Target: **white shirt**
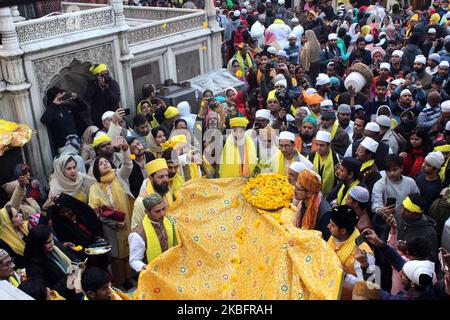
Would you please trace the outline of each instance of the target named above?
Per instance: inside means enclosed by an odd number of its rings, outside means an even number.
[[[264,34],[265,30],[265,26],[258,21],[256,21],[252,26],[250,32],[250,33],[252,37],[257,39],[258,43],[259,46],[265,44]]]
[[[129,247],[130,248],[129,263],[132,269],[139,273],[147,265],[143,262],[145,257],[146,251],[146,245],[144,241],[140,235],[136,232],[131,232],[128,237]]]
[[[297,45],[301,48],[302,47],[301,42],[302,36],[304,32],[304,28],[300,25],[296,26],[295,26],[292,31],[297,37],[296,44]]]
[[[352,289],[357,281],[364,281],[363,272],[361,266],[361,265],[356,259],[354,263],[354,268],[356,275],[357,276],[350,274],[346,274],[343,284],[343,287],[350,289]],[[369,265],[367,269],[367,273],[369,273],[373,274],[375,271],[375,258],[372,254],[368,253],[367,252],[367,257],[368,263]]]
[[[436,67],[432,69],[428,66],[425,68],[425,72],[429,73],[427,74],[433,75],[437,73],[438,71],[438,66],[436,66]]]

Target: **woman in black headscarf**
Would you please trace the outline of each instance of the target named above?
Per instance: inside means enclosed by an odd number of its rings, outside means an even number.
[[[61,242],[69,242],[77,246],[79,245],[85,248],[88,247],[103,237],[103,233],[102,224],[92,208],[88,205],[67,194],[63,193],[54,201],[55,204],[49,209],[49,213],[52,220],[54,233]]]

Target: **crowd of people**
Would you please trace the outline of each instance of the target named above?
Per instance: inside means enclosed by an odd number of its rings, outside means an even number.
[[[217,20],[223,29],[223,66],[244,84],[239,89],[229,88],[221,95],[205,89],[199,107],[185,101],[170,107],[158,96],[154,83],[142,86],[142,97],[128,122],[125,108],[120,107],[120,88],[104,64],[93,65],[90,70],[94,78],[83,96],[54,87],[47,94],[47,108],[41,119],[48,127],[55,154],[54,169],[45,188],[33,179],[28,165],[18,164],[10,180],[3,187],[9,199],[0,212],[0,278],[8,281],[37,299],[128,299],[140,272],[160,254],[179,243],[176,221],[167,212],[177,199],[177,191],[190,180],[238,177],[249,178],[261,173],[278,173],[287,177],[294,191],[291,208],[296,212],[294,224],[302,230],[318,230],[340,259],[344,273],[341,299],[406,300],[449,299],[450,295],[450,88],[450,13],[447,0],[384,3],[379,0],[339,1],[334,8],[331,0],[301,1],[299,7],[287,0],[239,2],[229,0],[216,2]],[[361,64],[370,67],[372,80],[359,89],[345,84],[351,70]],[[87,255],[83,248],[110,248],[106,254]],[[83,113],[88,114],[91,125],[84,120]]]

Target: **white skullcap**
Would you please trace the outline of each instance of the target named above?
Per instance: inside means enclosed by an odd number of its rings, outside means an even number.
[[[436,34],[436,29],[434,28],[430,28],[428,31],[429,34]]]
[[[380,69],[384,69],[383,68],[390,70],[389,71],[391,70],[390,64],[385,62],[384,62],[380,64]]]
[[[305,111],[307,114],[308,115],[312,114],[311,113],[310,109],[307,107],[300,107],[298,111],[297,110],[297,114],[300,110],[305,110]]]
[[[290,21],[294,23],[298,23],[299,22],[298,18],[295,17],[290,20]]]
[[[441,103],[441,111],[444,112],[450,112],[450,100],[447,100]]]
[[[266,15],[264,14],[259,14],[258,17],[260,19],[266,19]]]
[[[351,188],[349,192],[349,195],[355,200],[363,204],[368,202],[369,200],[369,193],[367,189],[363,187],[359,186],[354,186],[356,187]]]
[[[318,93],[316,89],[314,88],[308,88],[305,92],[307,93],[305,94],[311,94],[309,95],[313,94]]]
[[[321,107],[333,106],[333,102],[331,100],[327,99],[323,100],[320,104]]]
[[[297,35],[293,32],[291,32],[288,37],[288,39],[292,39],[293,38],[297,39]]]
[[[306,165],[301,162],[294,162],[288,167],[297,173],[300,173],[306,169],[307,169]]]
[[[241,11],[242,14],[246,14],[247,13],[247,9],[243,8]]]
[[[444,60],[440,62],[439,67],[444,67],[448,68],[450,67],[450,63],[446,60]]]
[[[450,131],[450,120],[448,121],[447,122],[445,127],[445,131]]]
[[[408,94],[412,95],[411,91],[408,89],[403,89],[400,94],[400,97],[404,95],[404,94]]]
[[[381,115],[376,118],[376,122],[381,126],[389,128],[391,127],[391,121],[389,117],[385,115]]]
[[[418,62],[419,63],[423,64],[424,66],[426,63],[426,57],[423,55],[417,55],[415,58],[414,63]]]
[[[380,32],[379,34],[379,38],[384,35],[385,36],[387,36],[386,32]]]
[[[364,38],[365,42],[371,43],[373,40],[373,36],[371,34],[367,34]]]
[[[277,53],[276,48],[275,48],[271,46],[267,49],[267,53],[268,52],[273,55],[275,55]]]
[[[329,143],[331,142],[331,133],[329,132],[320,130],[320,131],[317,132],[316,137],[316,141],[321,141]]]
[[[332,40],[337,40],[337,34],[333,33],[332,33],[328,35],[328,39],[329,41]]]
[[[285,87],[286,89],[287,87],[287,81],[285,79],[281,79],[283,80],[280,80],[275,83],[275,87],[279,85],[281,85]]]
[[[428,57],[428,58],[433,60],[437,62],[438,63],[440,63],[441,59],[439,54],[435,53],[431,54]]]
[[[113,111],[105,111],[107,112],[103,113],[102,117],[102,121],[106,120],[105,119],[113,117],[114,113]]]
[[[280,5],[284,5],[285,4],[285,0],[278,0],[278,4]]]
[[[404,79],[400,78],[398,79],[392,80],[390,83],[396,86],[398,86],[402,85],[405,81]]]
[[[235,10],[233,14],[235,17],[239,17],[241,13],[239,10]]]
[[[247,6],[250,4],[247,0],[245,3],[244,1],[244,4],[242,5]]]
[[[369,137],[366,137],[361,143],[361,145],[371,152],[376,153],[377,149],[378,149],[379,143],[377,142],[373,139]]]
[[[445,159],[441,151],[434,151],[436,152],[431,152],[425,157],[425,161],[432,166],[438,169],[440,169],[444,163],[445,161]]]
[[[324,85],[330,83],[331,81],[328,75],[323,73],[319,73],[318,77],[316,79],[316,85]]]
[[[420,285],[420,276],[424,274],[430,276],[428,277],[433,277],[435,266],[433,262],[426,260],[412,260],[410,261],[409,261],[404,264],[402,269],[407,278],[409,278],[414,284],[419,285]]]
[[[280,50],[279,52],[278,50],[277,56],[280,56],[287,57],[287,55],[286,51],[282,50]]]
[[[283,74],[277,74],[274,79],[274,81],[275,83],[281,80],[286,80],[286,79]]]
[[[349,114],[351,113],[351,109],[350,105],[344,104],[340,104],[337,109],[337,111],[338,113]]]
[[[267,109],[261,109],[256,111],[255,118],[263,118],[267,120],[270,120],[270,111]]]
[[[450,35],[447,35],[444,39],[444,43],[450,42]]]
[[[399,50],[394,50],[392,54],[392,56],[399,56],[401,58],[403,55],[403,51]]]
[[[371,122],[367,123],[364,129],[367,130],[374,132],[378,132],[378,133],[380,132],[380,128],[378,124],[379,123],[374,122]]]
[[[279,140],[289,140],[295,142],[295,137],[294,133],[288,132],[289,131],[284,131],[279,134]]]

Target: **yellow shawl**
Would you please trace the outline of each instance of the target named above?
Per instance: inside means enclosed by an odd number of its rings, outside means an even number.
[[[374,159],[371,159],[371,160],[364,162],[361,167],[360,171],[361,173],[366,169],[374,165],[375,162]]]
[[[18,236],[10,218],[9,217],[7,212],[5,208],[0,209],[0,239],[4,241],[17,255],[22,256],[24,255],[25,242]],[[28,236],[28,221],[25,221],[20,227],[19,229],[23,235]]]
[[[245,58],[247,62],[247,70],[245,69],[244,57],[242,57],[240,50],[236,55],[236,59],[238,62],[240,66],[240,71],[241,69],[245,76],[246,72],[246,71],[252,67],[253,63],[252,62],[251,55],[247,53]]]
[[[446,173],[447,167],[449,163],[450,157],[445,161],[445,162],[441,169],[440,168],[439,175],[440,179],[442,183],[444,183],[446,178]]]
[[[335,181],[334,165],[333,160],[332,151],[330,150],[328,154],[324,160],[317,152],[314,158],[313,166],[316,172],[318,172],[322,179],[322,188],[321,190],[324,197],[325,197],[333,190]]]
[[[178,190],[182,187],[185,182],[183,178],[183,177],[180,176],[179,173],[176,173],[176,174],[173,178],[169,180],[169,183],[170,187],[174,192]]]
[[[92,208],[97,209],[103,206],[109,206],[114,208],[127,214],[127,215],[131,215],[132,206],[130,206],[129,196],[127,192],[123,188],[116,176],[115,170],[111,170],[109,173],[101,177],[101,182],[95,184],[91,187],[89,195],[89,204]],[[108,191],[109,188],[111,191],[111,195]]]
[[[282,175],[287,176],[287,170],[289,167],[290,166],[286,167],[285,164],[285,159],[281,151],[280,152],[279,148],[275,154],[274,161],[274,172]],[[293,163],[295,161],[295,157],[294,156],[291,160],[287,160],[289,161],[289,165]],[[294,153],[298,153],[298,151],[294,149]]]
[[[352,183],[351,183],[345,194],[345,196],[343,193],[345,188],[345,184],[342,185],[338,192],[337,197],[337,201],[338,205],[345,205],[347,202],[347,198],[350,190],[359,184],[361,182],[358,180],[356,180]]]
[[[234,140],[234,136],[230,135],[228,138],[222,151],[220,168],[219,170],[220,178],[235,177],[249,177],[252,173],[255,167],[256,163],[256,152],[254,144],[251,138],[245,135],[245,141],[244,160],[242,161],[238,148]]]
[[[158,237],[152,224],[150,218],[149,220],[148,215],[145,215],[143,219],[143,225],[145,233],[147,240],[146,247],[146,251],[147,263],[150,263],[162,253],[161,245],[158,239]],[[174,229],[171,223],[167,217],[164,217],[163,223],[167,236],[168,248],[174,247]]]

